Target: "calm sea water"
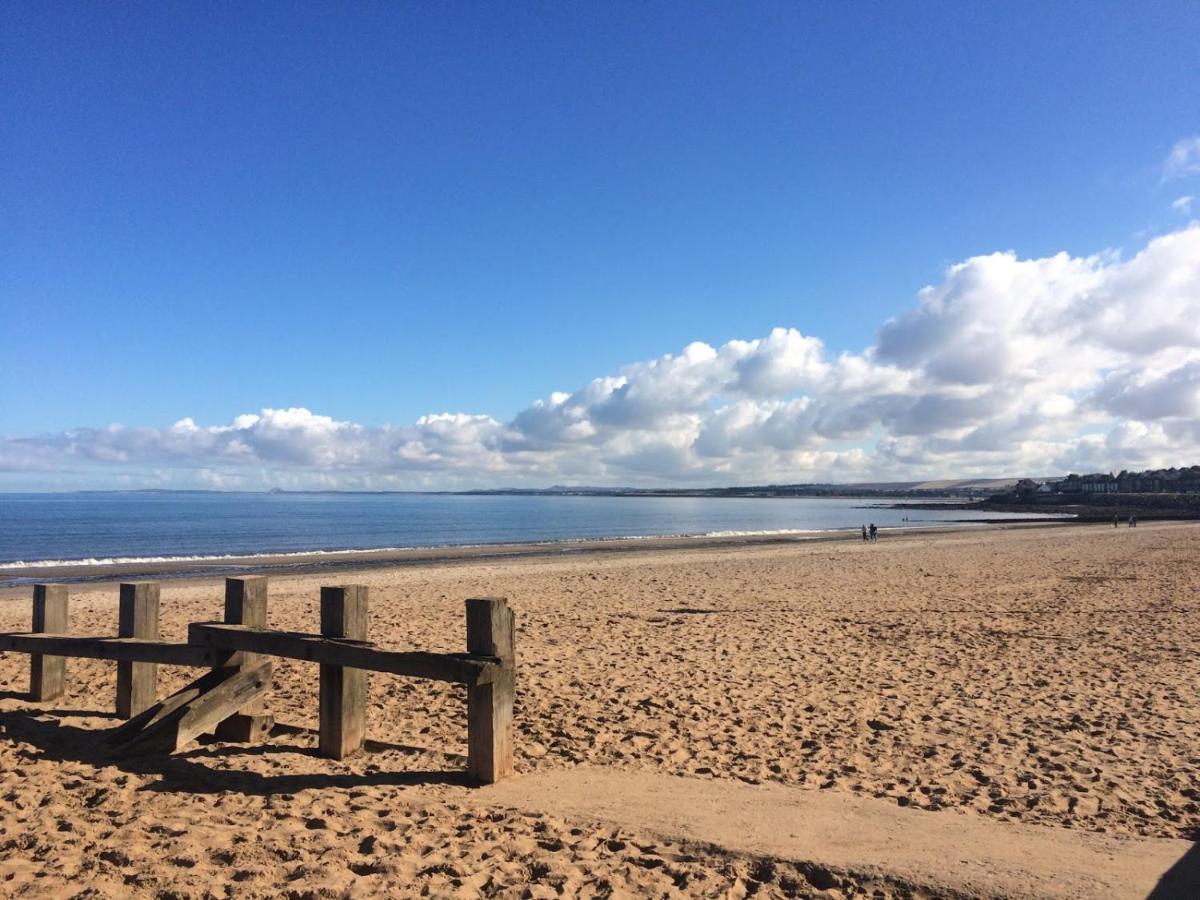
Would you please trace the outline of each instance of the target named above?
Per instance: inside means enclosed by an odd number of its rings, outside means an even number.
[[[528,496],[115,493],[93,494],[40,494],[0,494],[0,572],[11,574],[35,561],[133,560],[345,550],[656,536],[819,531],[855,528],[872,521],[881,527],[918,526],[989,516],[970,512],[864,508],[872,501],[837,499],[756,499]]]

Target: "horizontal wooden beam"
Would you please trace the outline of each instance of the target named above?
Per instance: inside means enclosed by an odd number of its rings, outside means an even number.
[[[148,639],[83,636],[43,633],[0,633],[0,651],[15,652],[65,657],[97,659],[124,662],[135,662],[196,667],[213,667],[220,664],[221,653],[207,647]]]
[[[393,651],[382,649],[368,642],[324,637],[301,633],[262,630],[244,626],[215,623],[194,623],[189,626],[189,643],[200,647],[231,651],[241,651],[404,676],[474,685],[491,683],[502,671],[497,658],[466,654],[447,654]]]

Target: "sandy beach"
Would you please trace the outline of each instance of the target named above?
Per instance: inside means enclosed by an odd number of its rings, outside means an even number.
[[[1200,525],[1161,523],[1132,529],[1095,526],[989,529],[887,536],[874,546],[857,540],[628,550],[598,554],[445,562],[271,577],[269,625],[316,632],[321,583],[363,583],[370,588],[371,639],[392,648],[462,651],[464,598],[506,595],[518,618],[517,779],[586,768],[865,798],[930,815],[1132,838],[1198,839],[1200,823]],[[268,704],[280,725],[268,741],[255,746],[203,742],[169,759],[114,759],[97,750],[96,733],[113,725],[114,664],[71,660],[67,696],[47,707],[27,702],[28,656],[0,657],[0,894],[12,896],[456,896],[665,895],[682,892],[706,896],[922,896],[939,890],[851,866],[832,871],[731,846],[627,828],[509,798],[501,804],[461,781],[466,736],[461,687],[372,676],[367,753],[341,763],[316,757],[317,674],[309,664],[278,660]],[[162,583],[163,638],[184,641],[188,622],[221,618],[221,581],[201,577]],[[117,595],[113,583],[72,586],[72,633],[115,634]],[[0,631],[29,629],[29,588],[0,590]],[[161,693],[183,685],[194,673],[163,668]]]

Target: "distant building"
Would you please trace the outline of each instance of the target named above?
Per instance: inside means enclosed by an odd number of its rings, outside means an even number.
[[[1103,473],[1080,475],[1072,474],[1056,484],[1057,490],[1063,494],[1158,493],[1200,493],[1200,465],[1184,468],[1175,468],[1134,472],[1123,471],[1116,475]]]

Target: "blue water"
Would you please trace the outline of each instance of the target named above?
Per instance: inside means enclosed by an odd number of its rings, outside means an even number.
[[[944,511],[863,508],[874,501],[800,498],[768,499],[524,496],[117,493],[85,494],[0,494],[0,570],[12,574],[17,562],[168,558],[293,553],[301,551],[392,548],[743,532],[817,531],[856,528],[871,520],[883,528],[985,518],[990,515],[949,509]]]

